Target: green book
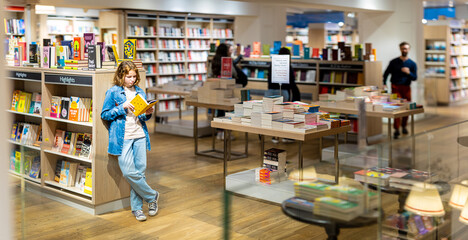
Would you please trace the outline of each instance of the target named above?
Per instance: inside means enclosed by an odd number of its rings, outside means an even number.
[[[263,44],[262,47],[262,55],[270,55],[270,45],[268,44]]]
[[[295,185],[295,187],[301,187],[310,188],[315,190],[324,191],[326,188],[332,186],[327,184],[315,182],[296,182]]]

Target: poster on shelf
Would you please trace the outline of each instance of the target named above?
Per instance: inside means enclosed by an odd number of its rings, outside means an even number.
[[[290,56],[288,55],[273,55],[271,56],[272,72],[272,83],[287,84],[289,84],[290,66]]]
[[[222,60],[221,78],[232,78],[232,58],[230,57],[222,57],[221,62]]]

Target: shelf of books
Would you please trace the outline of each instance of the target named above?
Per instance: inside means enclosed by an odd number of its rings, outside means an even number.
[[[116,158],[107,154],[108,136],[107,129],[102,121],[95,121],[93,113],[100,113],[107,89],[111,88],[114,69],[104,69],[93,71],[22,67],[8,67],[9,76],[16,79],[12,81],[12,103],[8,112],[14,113],[12,129],[9,141],[12,148],[10,160],[10,172],[21,177],[29,183],[37,184],[43,191],[39,191],[51,198],[76,207],[93,214],[99,214],[128,206],[130,187],[122,176]],[[140,73],[142,78],[146,77],[144,73]],[[146,88],[144,81],[140,86]]]
[[[222,42],[233,43],[234,37],[233,32],[234,26],[234,22],[233,18],[225,18],[201,15],[173,14],[139,11],[122,11],[121,15],[128,26],[123,35],[123,39],[137,39],[137,58],[142,59],[146,74],[146,86],[151,87],[160,86],[175,79],[184,78],[195,81],[205,81],[207,78],[207,63],[208,53],[212,44],[218,45]],[[175,100],[167,106],[159,109],[172,109],[168,106],[174,106],[179,103]],[[154,98],[153,94],[149,94],[148,98]]]
[[[351,46],[359,43],[357,31],[348,27],[341,27],[335,23],[310,23],[308,26],[309,31],[308,34],[308,42],[304,42],[304,45],[308,43],[309,47],[314,48],[324,48],[329,47],[333,48],[340,42],[345,42],[345,44]]]
[[[5,58],[8,64],[14,65],[12,63],[19,57],[23,58],[25,61],[27,57],[26,50],[27,52],[26,46],[28,39],[27,33],[25,30],[28,23],[28,14],[25,14],[25,10],[24,7],[13,7],[5,6],[4,17],[5,42],[5,46],[9,46],[5,51]]]
[[[292,59],[291,63],[299,89],[301,93],[311,93],[314,100],[318,99],[318,94],[334,93],[338,90],[349,87],[354,87],[366,85],[372,85],[381,86],[381,62],[377,61],[373,62],[355,61],[328,61],[316,60]],[[250,81],[264,83],[262,84],[251,84],[247,85],[248,88],[253,87],[263,89],[267,89],[266,84],[271,60],[268,58],[245,58],[241,63],[242,70],[248,77]]]
[[[468,27],[461,26],[456,28],[445,25],[424,25],[425,52],[425,67],[426,95],[429,102],[436,104],[450,104],[468,99],[468,58],[466,55],[468,52]]]

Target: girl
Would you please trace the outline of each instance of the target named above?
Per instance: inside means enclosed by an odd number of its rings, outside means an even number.
[[[146,150],[150,150],[150,144],[148,132],[145,122],[150,119],[153,112],[153,108],[148,109],[145,113],[138,116],[133,115],[134,106],[129,103],[137,94],[141,94],[146,100],[146,96],[143,90],[137,86],[140,81],[138,70],[134,63],[130,61],[123,61],[118,67],[115,73],[113,81],[114,86],[109,89],[106,94],[101,114],[101,118],[109,122],[109,139],[108,154],[117,155],[120,168],[124,176],[130,185],[131,189],[130,199],[132,212],[138,221],[145,221],[146,217],[142,210],[143,200],[148,202],[149,215],[154,216],[158,211],[158,205],[159,193],[151,188],[146,182],[145,173],[147,161],[146,158]]]

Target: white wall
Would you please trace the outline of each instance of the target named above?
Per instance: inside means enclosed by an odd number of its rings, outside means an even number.
[[[423,8],[422,1],[416,0],[395,0],[395,11],[387,13],[358,13],[358,26],[360,42],[363,43],[368,42],[372,43],[377,52],[377,60],[383,62],[383,72],[391,59],[400,56],[399,43],[403,41],[410,43],[411,49],[409,57],[417,63],[418,67],[418,80],[412,84],[412,93],[413,101],[420,103],[424,103],[424,96],[423,91],[424,82],[423,69],[424,65],[423,26],[421,21],[423,17]]]
[[[466,4],[462,5],[456,5],[455,8],[455,15],[457,19],[468,19],[468,5]]]
[[[251,45],[255,41],[259,41],[263,44],[269,44],[272,46],[273,42],[278,40],[284,43],[286,36],[286,8],[275,5],[268,5],[264,4],[260,9],[258,16],[255,17],[241,16],[236,17],[235,24],[235,41],[244,45]]]

